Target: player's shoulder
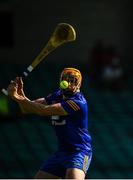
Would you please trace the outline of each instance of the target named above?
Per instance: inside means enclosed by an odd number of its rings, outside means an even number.
[[[57,96],[61,94],[61,93],[60,89],[57,89],[55,90],[46,97]]]
[[[58,89],[56,90],[52,93],[50,93],[47,97],[46,95],[45,99],[48,105],[49,104],[50,104],[57,101],[59,98],[61,94],[60,90]]]
[[[79,92],[77,93],[72,96],[68,98],[63,101],[62,100],[62,105],[67,112],[71,114],[71,113],[79,111],[77,112],[87,112],[88,106],[87,107],[87,102],[82,93]]]
[[[75,95],[68,99],[68,101],[71,101],[75,103],[80,106],[88,105],[87,104],[87,103],[86,99],[83,94],[82,92],[79,92],[75,94]]]
[[[74,96],[73,95],[71,99],[76,100],[74,101],[78,101],[82,103],[86,103],[87,102],[85,97],[84,96],[82,92],[77,92]]]

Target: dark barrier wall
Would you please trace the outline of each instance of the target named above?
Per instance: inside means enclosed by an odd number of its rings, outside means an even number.
[[[132,11],[131,0],[119,0],[101,1],[93,0],[73,1],[68,0],[64,2],[60,0],[46,3],[42,0],[34,1],[31,0],[27,1],[18,0],[20,1],[13,0],[11,1],[0,1],[0,11],[11,12],[13,15],[13,20],[14,34],[14,43],[11,49],[0,49],[0,57],[1,61],[7,61],[19,63],[30,63],[40,50],[46,43],[58,22],[67,22],[73,25],[77,32],[77,38],[76,42],[70,44],[62,47],[55,52],[49,57],[54,64],[55,55],[58,59],[58,62],[62,63],[63,55],[64,55],[70,63],[71,60],[86,63],[88,58],[88,54],[95,43],[98,39],[102,39],[106,45],[113,44],[118,50],[122,55],[123,59],[132,59],[132,17]]]

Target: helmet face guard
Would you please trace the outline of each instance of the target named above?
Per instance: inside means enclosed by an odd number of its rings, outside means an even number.
[[[69,84],[68,88],[62,91],[65,93],[66,92],[72,94],[80,90],[80,88],[82,80],[82,76],[79,70],[74,68],[66,68],[62,71],[60,79],[60,83],[62,80],[66,80]]]

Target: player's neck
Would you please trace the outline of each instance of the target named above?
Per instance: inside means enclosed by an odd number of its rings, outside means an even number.
[[[63,98],[64,100],[70,98],[79,92],[80,92],[80,90],[76,90],[78,91],[68,94],[70,93],[67,94],[63,94]]]

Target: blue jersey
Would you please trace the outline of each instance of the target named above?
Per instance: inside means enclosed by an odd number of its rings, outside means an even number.
[[[58,140],[59,148],[59,150],[68,150],[66,151],[73,150],[79,150],[87,152],[91,152],[91,137],[88,131],[88,108],[86,100],[81,92],[78,92],[69,98],[67,99],[63,99],[63,96],[61,90],[57,90],[52,94],[46,97],[45,99],[47,103],[47,104],[60,103],[64,109],[68,114],[69,115],[63,116],[52,116],[52,125],[54,126]]]

